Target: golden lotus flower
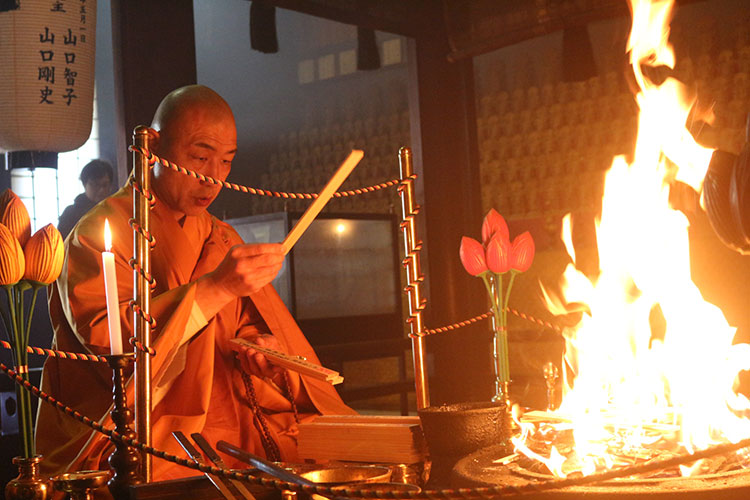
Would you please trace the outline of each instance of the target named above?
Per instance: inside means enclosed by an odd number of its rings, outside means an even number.
[[[52,224],[48,224],[36,232],[28,241],[24,249],[26,267],[23,278],[32,281],[49,284],[56,280],[62,269],[64,255],[63,242],[62,238],[59,232]]]
[[[6,189],[0,196],[0,223],[6,226],[18,241],[22,248],[25,246],[31,235],[31,226],[28,212],[24,204],[18,196],[11,189]]]
[[[23,277],[25,266],[25,259],[23,251],[20,244],[16,238],[5,225],[0,224],[0,285],[11,285],[16,283]]]

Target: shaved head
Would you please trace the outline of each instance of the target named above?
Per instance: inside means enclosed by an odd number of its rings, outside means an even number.
[[[189,85],[170,92],[161,102],[154,115],[151,126],[163,135],[168,134],[180,120],[184,119],[186,111],[194,111],[199,109],[220,118],[230,117],[234,122],[234,118],[231,108],[220,95],[208,87],[201,85]]]
[[[223,181],[229,173],[232,161],[237,149],[237,141],[235,121],[230,107],[222,97],[210,88],[200,85],[190,85],[171,92],[161,102],[155,113],[150,134],[150,145],[159,156],[195,172]],[[219,192],[220,186],[207,181],[202,181],[173,171],[157,162],[154,168],[153,186],[156,193],[176,214],[196,215],[206,210]]]

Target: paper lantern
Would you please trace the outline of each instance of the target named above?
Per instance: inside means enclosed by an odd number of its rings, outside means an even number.
[[[96,18],[96,0],[17,0],[9,10],[0,12],[0,118],[0,149],[7,151],[35,150],[61,152],[77,149],[87,140],[91,132],[93,107]]]

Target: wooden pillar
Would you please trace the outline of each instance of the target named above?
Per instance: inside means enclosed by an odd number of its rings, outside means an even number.
[[[122,117],[125,136],[129,140],[135,125],[149,125],[156,109],[163,97],[171,91],[181,86],[197,83],[196,68],[193,5],[191,1],[179,0],[112,0],[114,61],[115,81],[119,83],[122,102]]]
[[[408,40],[410,122],[418,202],[422,207],[419,232],[425,243],[423,266],[426,279],[428,301],[425,313],[427,328],[433,328],[465,319],[486,312],[489,308],[483,285],[479,279],[468,275],[459,261],[460,238],[467,234],[479,239],[482,219],[474,93],[473,62],[469,59],[451,63],[447,61],[448,46],[445,34],[440,31],[442,13],[437,9],[435,27],[438,32]],[[430,390],[431,405],[463,401],[489,400],[491,396],[491,347],[488,321],[452,332],[427,338],[427,347],[434,359]]]

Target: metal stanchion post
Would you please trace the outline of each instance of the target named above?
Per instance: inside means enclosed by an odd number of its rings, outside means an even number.
[[[134,230],[134,256],[136,264],[134,271],[134,300],[135,304],[133,322],[135,339],[143,345],[144,350],[136,349],[135,378],[135,429],[139,441],[149,446],[152,444],[151,433],[151,356],[146,350],[151,346],[151,325],[143,315],[138,313],[138,308],[146,314],[150,311],[150,303],[151,293],[150,284],[143,274],[150,275],[150,243],[146,235],[150,230],[150,210],[149,201],[146,195],[150,188],[150,173],[147,157],[138,151],[133,151],[133,175],[140,188],[133,191],[133,217],[142,231]],[[133,146],[148,149],[148,129],[144,126],[137,126],[133,133]],[[152,480],[152,460],[150,455],[141,453],[141,472],[146,483]],[[139,267],[143,272],[138,272]]]
[[[422,313],[425,303],[422,294],[421,286],[424,279],[421,273],[419,253],[422,243],[418,240],[415,217],[419,210],[415,202],[413,175],[412,154],[409,148],[401,147],[399,153],[400,176],[403,182],[399,188],[402,205],[402,221],[401,226],[404,243],[407,284],[406,288],[409,301],[409,323],[412,336],[412,345],[415,375],[416,396],[418,409],[429,407],[429,392],[424,339],[421,335],[424,329]]]

